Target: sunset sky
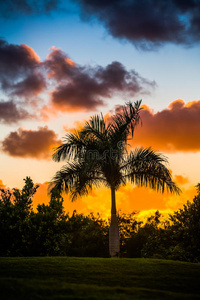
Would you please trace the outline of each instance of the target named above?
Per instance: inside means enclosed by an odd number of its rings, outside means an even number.
[[[144,107],[141,115],[143,125],[137,127],[134,137],[130,142],[131,147],[142,146],[146,147],[151,146],[168,157],[169,165],[174,180],[183,192],[179,197],[168,194],[159,194],[148,189],[135,187],[128,184],[117,191],[117,208],[122,212],[142,211],[143,215],[158,209],[165,214],[181,207],[187,200],[192,200],[195,193],[195,186],[200,180],[199,174],[200,166],[200,0],[183,1],[177,0],[159,1],[155,0],[125,1],[81,0],[67,1],[47,0],[38,1],[28,0],[6,0],[0,2],[0,175],[0,185],[8,188],[23,187],[23,178],[29,176],[40,185],[34,201],[34,207],[41,203],[49,201],[46,190],[48,182],[63,163],[56,163],[51,160],[52,148],[60,143],[66,132],[81,125],[92,115],[100,113],[107,114],[115,113],[119,107],[129,100],[135,101],[141,99]],[[73,203],[65,196],[65,210],[71,212],[75,209],[81,213],[98,212],[107,217],[110,212],[110,191],[104,187]]]

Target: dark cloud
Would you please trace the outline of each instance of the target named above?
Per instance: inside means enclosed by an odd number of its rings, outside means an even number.
[[[83,17],[87,19],[92,16],[98,18],[98,20],[104,24],[110,34],[117,38],[127,40],[139,47],[147,50],[151,50],[165,43],[181,44],[186,45],[191,45],[200,41],[200,0],[170,0],[166,1],[150,0],[122,0],[76,0],[82,9]]]
[[[51,52],[47,57],[46,62],[45,60],[44,64],[48,71],[48,76],[49,78],[53,78],[59,81],[60,80],[61,80],[64,78],[74,76],[72,75],[76,72],[76,68],[75,62],[70,59],[67,55],[66,53],[65,53],[61,50],[53,46],[52,48],[51,46]]]
[[[133,96],[138,94],[149,93],[151,89],[155,87],[155,82],[151,82],[141,77],[138,73],[133,70],[127,71],[125,67],[120,63],[115,61],[105,67],[97,66],[93,67],[89,66],[82,66],[75,64],[72,60],[68,58],[66,54],[59,49],[53,48],[51,53],[46,60],[45,65],[48,70],[48,77],[56,80],[59,84],[52,93],[52,104],[58,109],[63,110],[78,110],[83,109],[90,110],[94,109],[98,106],[104,104],[104,98],[111,98],[114,94],[119,93],[127,94]]]
[[[34,116],[28,112],[30,106],[37,107],[37,102],[38,100],[36,96],[40,94],[46,87],[46,82],[45,78],[43,74],[42,65],[38,56],[31,47],[24,45],[18,45],[10,44],[3,40],[0,40],[0,86],[2,91],[9,100],[0,100],[0,122],[9,124],[12,123],[17,123],[18,121],[33,118],[37,115],[34,112]]]
[[[3,40],[0,40],[0,82],[2,90],[7,93],[18,96],[23,97],[32,97],[38,94],[45,89],[46,85],[45,79],[42,73],[40,60],[38,56],[30,46],[24,45],[17,45],[9,44]]]
[[[79,65],[72,61],[62,50],[53,47],[51,52],[48,56],[45,61],[41,62],[39,57],[32,48],[26,45],[16,45],[10,44],[3,40],[0,40],[0,87],[8,99],[13,99],[6,104],[3,101],[2,106],[6,107],[11,106],[11,111],[4,119],[7,123],[28,118],[29,116],[24,109],[29,110],[35,110],[38,106],[40,110],[43,104],[40,96],[43,91],[48,91],[53,88],[50,93],[50,101],[40,112],[42,117],[44,111],[47,115],[53,111],[67,111],[94,110],[98,107],[106,104],[106,99],[110,99],[114,96],[119,95],[125,98],[129,96],[133,97],[139,94],[149,94],[156,85],[155,81],[149,81],[141,76],[134,70],[128,70],[119,62],[115,61],[104,67],[101,66]],[[16,116],[14,118],[14,112],[16,112]]]
[[[31,115],[25,110],[21,107],[17,106],[14,101],[10,100],[11,101],[6,101],[0,100],[0,123],[10,124],[13,123],[17,123],[18,121],[32,118],[33,116]]]
[[[99,97],[101,93],[96,90],[100,90],[100,89],[93,80],[88,80],[88,78],[81,78],[86,80],[81,82],[82,83],[76,82],[75,84],[61,85],[52,93],[52,102],[54,107],[59,110],[64,111],[73,111],[86,110],[90,111],[91,110],[95,110],[97,106],[101,106],[105,103]],[[86,90],[87,86],[90,90]],[[93,91],[91,91],[92,88]]]
[[[46,82],[43,75],[39,73],[35,72],[31,73],[33,74],[27,75],[27,77],[20,81],[15,83],[11,83],[11,81],[7,80],[2,80],[2,90],[3,90],[9,93],[10,95],[14,95],[20,97],[25,97],[23,98],[29,99],[41,93],[46,87]]]
[[[15,78],[16,76],[23,75],[24,72],[27,72],[37,66],[39,61],[39,58],[32,48],[28,46],[23,44],[21,45],[10,44],[5,41],[1,39],[0,42],[0,59],[1,77],[3,74],[1,73],[6,73],[6,75]]]
[[[165,109],[159,112],[155,113],[147,107],[141,112],[141,116],[143,125],[136,128],[134,137],[132,141],[130,141],[131,145],[135,147],[137,144],[147,147],[151,146],[156,149],[166,152],[178,152],[176,151],[188,152],[190,151],[195,152],[200,151],[200,106],[200,101],[193,101],[186,104],[183,100],[176,100],[169,105],[168,109]]]
[[[17,83],[13,86],[12,85],[13,93],[13,94],[21,97],[22,96],[24,97],[35,96],[41,93],[46,87],[46,83],[42,74],[38,73],[34,73],[29,75],[24,79],[24,80]]]
[[[58,9],[60,2],[60,0],[42,0],[38,1],[32,0],[4,0],[0,1],[0,14],[1,16],[6,18],[15,16],[26,15],[33,15],[48,14],[52,11]]]
[[[57,137],[56,133],[52,130],[48,129],[48,127],[39,127],[38,130],[26,130],[22,128],[19,128],[18,131],[11,132],[2,142],[1,150],[11,156],[18,157],[28,158],[28,157],[32,158],[43,159],[50,159],[51,155],[52,147],[53,147],[62,143]]]

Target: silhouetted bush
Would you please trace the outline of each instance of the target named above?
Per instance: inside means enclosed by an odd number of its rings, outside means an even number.
[[[32,208],[32,197],[36,193],[38,186],[33,184],[32,178],[26,177],[24,186],[21,191],[17,189],[0,189],[0,256],[50,256],[109,257],[108,248],[108,240],[109,222],[105,221],[97,214],[96,218],[93,214],[85,216],[74,211],[71,217],[64,210],[63,203],[63,199],[56,190],[52,191],[50,200],[48,204],[39,204],[35,213]],[[161,221],[161,215],[158,211],[152,216],[147,219],[146,223],[137,220],[137,214],[134,212],[130,214],[122,214],[118,216],[118,222],[119,226],[121,257],[141,257],[170,259],[194,262],[200,262],[200,183],[197,187],[197,194],[192,202],[188,202],[180,209],[169,216],[169,220]]]

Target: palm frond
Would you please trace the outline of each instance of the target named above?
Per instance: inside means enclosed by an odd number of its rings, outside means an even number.
[[[166,190],[172,193],[180,194],[181,191],[176,185],[173,181],[170,173],[168,169],[165,165],[167,161],[166,157],[161,154],[154,151],[150,148],[139,148],[134,151],[130,152],[121,168],[124,174],[124,177],[134,184],[141,186],[147,186],[155,190],[163,192]]]
[[[139,123],[140,119],[140,115],[139,115],[142,108],[140,108],[141,104],[141,100],[135,102],[134,105],[130,102],[126,103],[126,105],[122,107],[122,112],[118,113],[112,117],[111,124],[109,131],[110,138],[113,144],[114,143],[119,142],[119,141],[127,143],[127,140],[130,133],[133,135],[136,125]]]
[[[118,113],[117,114],[113,116],[113,128],[115,128],[121,131],[122,131],[126,130],[131,131],[132,135],[136,126],[140,119],[139,113],[141,109],[140,107],[141,105],[142,100],[141,100],[134,102],[134,106],[132,102],[127,102],[126,105],[122,107],[122,112]]]
[[[62,160],[68,159],[68,160],[72,159],[76,159],[78,155],[80,155],[84,150],[86,146],[84,141],[80,136],[80,132],[78,131],[74,131],[74,133],[69,133],[65,136],[63,144],[55,148],[53,153],[52,158],[54,161],[58,162]]]
[[[95,131],[96,132],[103,133],[101,134],[105,133],[106,126],[105,123],[102,113],[100,115],[96,115],[90,118],[90,119],[87,123],[86,121],[86,126],[84,126],[84,129],[88,129],[87,128],[90,130],[91,129]]]
[[[94,162],[88,162],[88,164],[81,162],[77,162],[69,163],[62,167],[60,171],[57,171],[55,175],[49,185],[49,193],[54,189],[60,191],[58,192],[63,192],[70,193],[71,200],[73,201],[79,196],[87,195],[94,185],[97,186],[102,183],[105,179],[100,170],[99,171],[97,165],[94,166]]]
[[[106,136],[106,125],[102,114],[98,115],[96,115],[91,117],[89,121],[87,121],[81,131],[81,137],[84,139],[94,139],[98,141],[103,142]]]

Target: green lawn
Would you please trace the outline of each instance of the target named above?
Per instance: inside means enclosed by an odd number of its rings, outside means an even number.
[[[97,299],[101,300],[112,299],[141,299],[155,300],[158,299],[200,299],[200,264],[195,264],[161,260],[141,259],[114,259],[92,258],[45,257],[38,258],[0,258],[0,299],[29,300],[34,299]]]

